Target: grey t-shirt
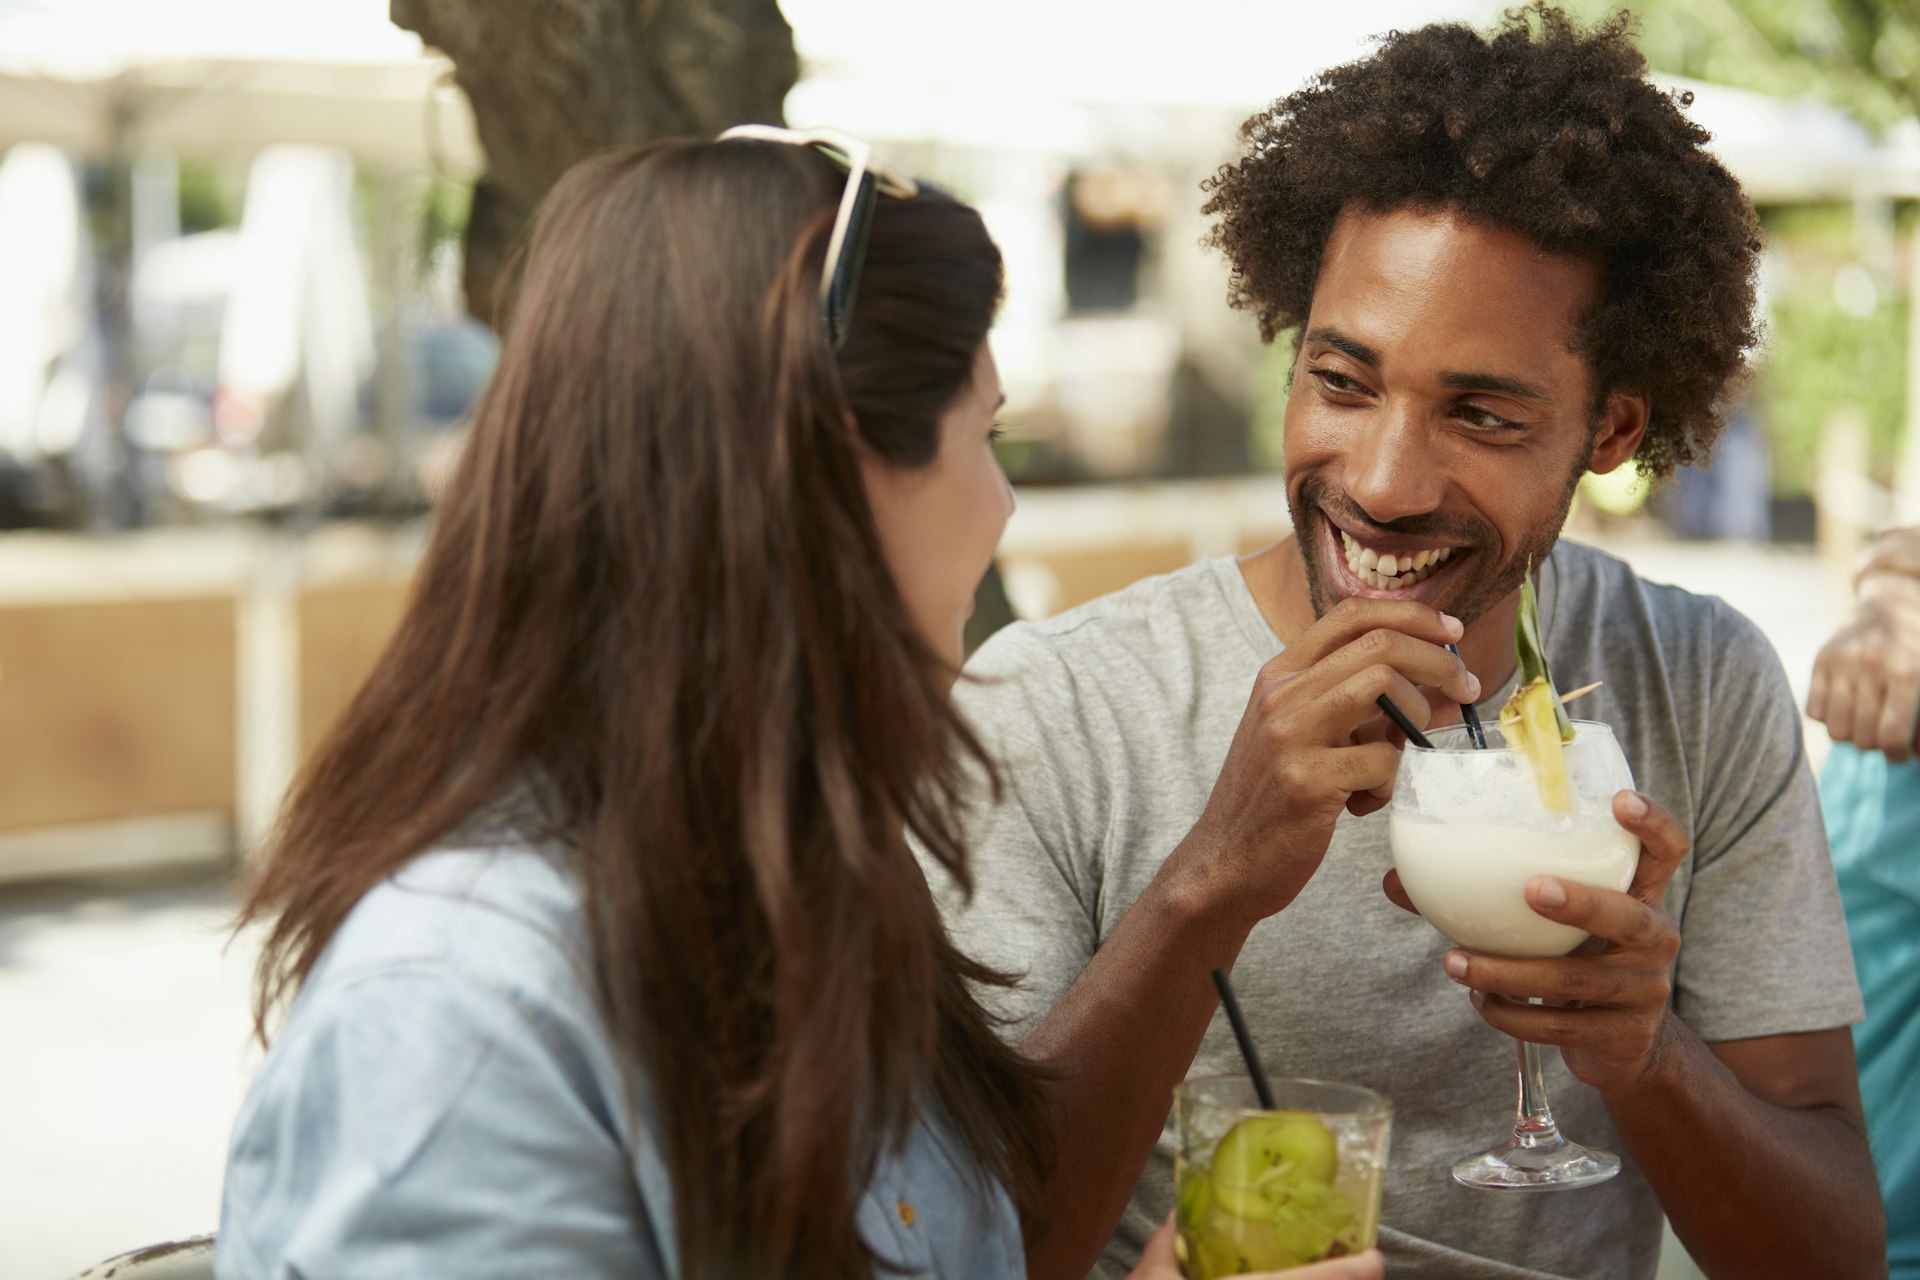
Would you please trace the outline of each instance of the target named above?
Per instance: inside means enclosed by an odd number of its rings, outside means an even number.
[[[928,866],[960,946],[989,964],[1028,975],[1019,992],[989,995],[1022,1037],[1069,987],[1203,810],[1260,667],[1282,649],[1231,558],[1148,580],[1048,621],[1004,629],[976,654],[957,696],[1006,772],[1005,803],[978,806],[968,829],[978,891],[963,906],[944,873]],[[1666,905],[1684,934],[1674,976],[1677,1014],[1708,1042],[1825,1029],[1857,1022],[1862,1010],[1795,705],[1776,655],[1754,625],[1720,601],[1641,581],[1622,562],[1562,541],[1541,572],[1542,621],[1556,682],[1564,688],[1605,680],[1578,710],[1615,727],[1637,780],[1691,831],[1694,852],[1673,878]],[[1623,1175],[1599,1187],[1557,1194],[1503,1196],[1455,1186],[1449,1164],[1504,1137],[1512,1120],[1516,1042],[1486,1026],[1440,965],[1448,944],[1432,927],[1386,900],[1379,883],[1391,864],[1386,813],[1341,819],[1323,865],[1292,906],[1254,929],[1232,973],[1268,1071],[1362,1084],[1391,1096],[1396,1106],[1381,1241],[1395,1278],[1651,1277],[1657,1262],[1660,1209],[1594,1090],[1576,1081],[1550,1050],[1546,1080],[1556,1117],[1569,1137],[1622,1153]],[[1120,1277],[1170,1206],[1171,1143],[1164,1134],[1096,1276]],[[1193,1075],[1244,1071],[1224,1019],[1217,1015],[1190,1070]],[[1512,683],[1481,704],[1491,717]]]

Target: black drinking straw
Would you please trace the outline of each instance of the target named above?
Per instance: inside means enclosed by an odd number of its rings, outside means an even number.
[[[1413,745],[1423,748],[1432,749],[1433,744],[1410,720],[1405,714],[1384,692],[1376,698],[1376,703],[1380,708],[1402,731]]]
[[[1222,1004],[1249,1072],[1258,1100],[1264,1110],[1276,1110],[1276,1102],[1233,992],[1227,973],[1223,969],[1215,968],[1211,974],[1221,997]]]
[[[1483,727],[1474,704],[1461,702],[1460,707],[1470,740],[1477,749],[1487,749],[1487,744]],[[1459,652],[1456,644],[1450,643],[1445,646],[1454,656],[1459,657]]]

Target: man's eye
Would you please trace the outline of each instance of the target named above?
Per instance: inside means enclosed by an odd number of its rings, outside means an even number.
[[[1462,405],[1458,411],[1461,417],[1470,425],[1476,428],[1489,431],[1520,431],[1523,425],[1472,405]]]
[[[1309,369],[1310,375],[1321,382],[1324,388],[1332,392],[1349,394],[1364,393],[1365,387],[1355,379],[1331,369]]]

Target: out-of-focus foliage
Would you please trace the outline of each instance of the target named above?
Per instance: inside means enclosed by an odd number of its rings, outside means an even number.
[[[1838,407],[1849,405],[1863,413],[1868,428],[1870,473],[1883,483],[1892,481],[1906,410],[1907,347],[1910,306],[1899,278],[1854,259],[1847,231],[1851,228],[1852,210],[1840,205],[1823,209],[1778,209],[1764,212],[1770,241],[1792,248],[1782,255],[1783,276],[1772,300],[1767,360],[1757,386],[1758,409],[1773,449],[1774,488],[1784,496],[1810,492],[1821,426]],[[1907,238],[1914,234],[1916,218],[1905,218]]]
[[[1290,389],[1295,349],[1295,331],[1290,331],[1275,336],[1256,368],[1249,391],[1250,437],[1251,454],[1256,468],[1263,471],[1282,471],[1284,462],[1284,417]]]
[[[188,158],[179,163],[178,177],[180,229],[187,234],[208,231],[232,225],[237,221],[238,213],[218,164],[208,160]]]
[[[1913,0],[1636,0],[1628,5],[1640,18],[1640,44],[1654,69],[1790,98],[1812,95],[1828,99],[1871,126],[1882,128],[1920,114],[1920,5]],[[1623,6],[1605,0],[1569,0],[1568,9],[1592,19]]]
[[[1821,426],[1836,409],[1850,405],[1864,414],[1869,432],[1871,471],[1881,482],[1891,479],[1905,418],[1907,330],[1911,314],[1905,275],[1863,248],[1855,211],[1845,205],[1760,211],[1780,269],[1771,300],[1768,360],[1755,387],[1756,406],[1772,448],[1772,484],[1783,497],[1809,493]],[[1913,0],[1631,0],[1642,48],[1654,70],[1740,87],[1784,98],[1821,97],[1878,131],[1920,116],[1920,4]],[[1570,9],[1592,19],[1623,6],[1607,0],[1566,0]],[[1901,238],[1911,245],[1916,223],[1909,208]]]
[[[415,261],[422,272],[430,271],[441,253],[457,250],[465,231],[471,196],[471,184],[435,174],[419,194],[416,218],[418,240],[415,249]]]

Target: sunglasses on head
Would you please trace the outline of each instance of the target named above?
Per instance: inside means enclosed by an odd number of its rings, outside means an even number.
[[[830,128],[798,130],[774,126],[748,124],[726,129],[715,141],[752,140],[815,148],[848,172],[827,248],[826,263],[820,289],[822,311],[832,349],[837,352],[843,348],[867,247],[876,191],[899,197],[913,197],[919,192],[916,182],[874,161],[872,146],[860,139]]]

